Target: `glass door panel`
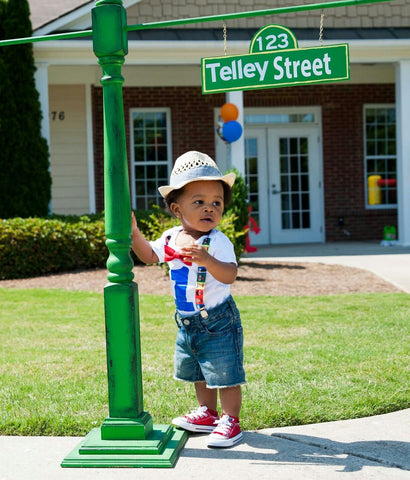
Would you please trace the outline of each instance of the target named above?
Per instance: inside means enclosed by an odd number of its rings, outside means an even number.
[[[268,134],[269,168],[271,216],[271,243],[298,243],[323,241],[321,177],[319,150],[318,145],[318,134],[315,128],[298,128],[268,128]]]

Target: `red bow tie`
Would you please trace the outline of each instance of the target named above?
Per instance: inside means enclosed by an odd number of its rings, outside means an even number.
[[[175,259],[178,259],[188,266],[192,266],[192,262],[186,261],[182,259],[187,255],[182,255],[178,252],[177,252],[172,248],[167,245],[164,245],[165,256],[164,260],[167,262],[171,261]]]

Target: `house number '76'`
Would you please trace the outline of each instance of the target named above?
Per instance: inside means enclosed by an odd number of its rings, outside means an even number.
[[[65,118],[65,112],[63,111],[52,111],[51,113],[51,117],[53,121],[58,120],[63,121]]]

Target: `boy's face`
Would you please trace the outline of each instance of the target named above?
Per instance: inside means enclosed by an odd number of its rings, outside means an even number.
[[[224,191],[221,182],[217,181],[198,181],[187,184],[183,189],[183,191],[176,201],[170,205],[171,210],[175,216],[179,218],[183,227],[187,232],[200,234],[204,234],[217,227],[221,220],[224,208]]]

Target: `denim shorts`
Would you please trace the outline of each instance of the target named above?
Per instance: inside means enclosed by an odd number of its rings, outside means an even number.
[[[221,305],[207,311],[209,317],[203,318],[199,313],[189,316],[181,316],[176,314],[178,329],[175,352],[175,368],[174,379],[190,382],[206,382],[208,388],[222,388],[231,387],[246,383],[243,365],[243,333],[240,315],[233,298],[229,296]]]

